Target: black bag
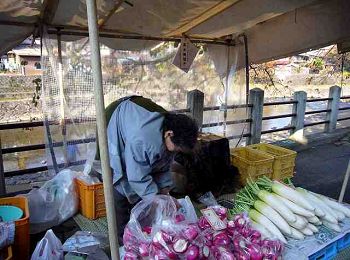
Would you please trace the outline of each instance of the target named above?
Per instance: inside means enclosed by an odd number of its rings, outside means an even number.
[[[198,148],[194,154],[190,155],[180,153],[175,156],[175,161],[185,167],[187,180],[186,188],[186,192],[192,199],[196,200],[203,194],[210,191],[216,196],[223,194],[232,193],[237,189],[239,184],[238,177],[238,169],[230,165],[230,157],[229,142],[227,138],[220,137],[213,135],[206,135],[200,137]]]

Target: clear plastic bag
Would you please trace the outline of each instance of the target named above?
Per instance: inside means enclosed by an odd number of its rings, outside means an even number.
[[[123,239],[125,251],[124,259],[186,259],[185,255],[193,249],[199,247],[193,243],[197,238],[200,231],[196,223],[196,216],[193,216],[194,209],[191,203],[186,202],[186,199],[181,201],[186,207],[186,212],[179,212],[172,197],[164,195],[158,195],[153,198],[144,200],[138,203],[132,210],[130,220],[125,229]]]
[[[189,197],[187,195],[186,197],[182,199],[178,199],[178,203],[182,206],[181,207],[178,211],[177,214],[181,213],[184,217],[188,223],[195,223],[199,220],[198,219],[196,212],[192,203]]]
[[[205,206],[209,207],[213,206],[218,205],[218,203],[215,198],[213,194],[211,193],[213,192],[207,192],[202,195],[202,196],[198,198],[198,201],[205,205]]]
[[[15,223],[13,222],[1,222],[1,217],[0,220],[0,250],[12,244],[13,244],[15,236]]]
[[[155,227],[159,226],[166,227],[172,225],[176,215],[177,211],[176,205],[174,201],[170,196],[162,195],[158,195],[152,198],[148,198],[141,201],[133,208],[131,212],[130,219],[127,225],[127,229],[134,235],[145,240],[150,240],[150,236],[144,234],[144,229],[151,227],[152,229],[151,233],[155,234]],[[128,234],[126,231],[124,234],[124,238]]]
[[[109,244],[107,235],[102,233],[91,232],[81,231],[77,231],[76,233],[65,241],[63,245],[63,249],[65,252],[76,251],[80,251],[81,248],[89,247],[93,246],[97,246],[102,249],[108,248]]]
[[[38,243],[32,255],[31,260],[63,260],[63,254],[62,245],[59,239],[55,236],[54,232],[50,229],[46,233],[44,237]]]
[[[30,233],[35,234],[59,224],[76,214],[78,207],[78,196],[76,191],[74,179],[81,175],[81,173],[73,171],[69,169],[65,169],[60,172],[52,179],[48,181],[39,189],[34,189],[25,195],[28,199],[30,215]]]

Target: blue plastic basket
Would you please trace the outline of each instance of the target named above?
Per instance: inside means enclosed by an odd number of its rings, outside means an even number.
[[[336,241],[332,243],[319,251],[310,256],[309,255],[309,260],[329,260],[333,258],[337,255],[338,250],[337,246],[338,244],[337,242],[339,241]]]
[[[338,251],[340,251],[350,246],[350,233],[347,233],[347,234],[338,240],[337,241],[337,245]]]

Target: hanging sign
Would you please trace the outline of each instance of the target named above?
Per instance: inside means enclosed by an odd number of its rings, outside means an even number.
[[[173,61],[173,64],[182,70],[187,73],[189,70],[199,50],[190,40],[186,38],[181,38],[181,43]]]

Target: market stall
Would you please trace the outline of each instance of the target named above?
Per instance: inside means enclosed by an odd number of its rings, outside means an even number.
[[[346,26],[349,22],[349,5],[346,0],[328,1],[294,1],[290,2],[272,1],[150,1],[99,1],[97,5],[95,0],[79,1],[37,1],[30,2],[5,0],[0,5],[0,49],[2,54],[32,34],[49,39],[57,37],[58,46],[56,56],[61,57],[61,42],[77,40],[88,36],[89,40],[93,85],[96,108],[96,121],[103,176],[103,184],[110,245],[112,259],[119,259],[119,255],[113,196],[112,176],[109,164],[106,129],[106,120],[104,114],[103,78],[101,64],[100,43],[118,50],[136,50],[149,49],[164,41],[183,43],[187,41],[206,45],[216,70],[225,86],[223,106],[223,110],[227,110],[230,90],[236,89],[235,78],[239,71],[245,70],[246,80],[240,93],[240,102],[246,102],[249,88],[249,65],[293,54],[332,43],[346,43],[350,35]],[[58,64],[53,63],[52,67],[56,68],[57,75],[53,84],[59,89],[58,93],[49,90],[46,94],[58,96],[58,102],[61,109],[60,116],[63,140],[63,153],[66,157],[66,118],[64,106],[65,89],[62,79],[64,68],[61,58],[58,58]],[[307,196],[321,205],[318,212],[313,208],[304,207],[314,215],[327,218],[325,223],[337,231],[337,223],[344,215],[325,214],[332,205],[345,214],[345,209],[329,200],[320,204],[323,199],[302,190],[298,193],[306,192]],[[260,187],[269,188],[272,184],[266,179],[262,179],[259,188],[259,183],[248,183],[248,194],[240,194],[250,198],[249,207],[256,204],[252,197],[258,196]],[[294,237],[300,237],[317,231],[313,224],[319,223],[315,216],[312,222],[303,221],[299,229],[310,227],[304,234],[294,232]],[[49,127],[47,133],[47,144],[54,170],[58,173],[61,169],[57,168]],[[282,245],[278,242],[272,242],[275,256],[281,255]],[[195,260],[198,255],[196,247],[191,247],[190,254]],[[233,259],[232,254],[220,248],[220,254],[226,255],[227,259]],[[295,218],[291,214],[282,216],[294,224]],[[276,231],[276,236],[283,241],[283,237]],[[219,243],[225,243],[229,240],[221,238]],[[164,246],[162,241],[154,241],[160,246]],[[292,234],[285,224],[287,234]],[[179,242],[183,248],[186,244],[187,251],[186,242]],[[239,207],[248,210],[246,204]],[[237,214],[240,208],[235,208]],[[48,82],[43,81],[44,87]]]

